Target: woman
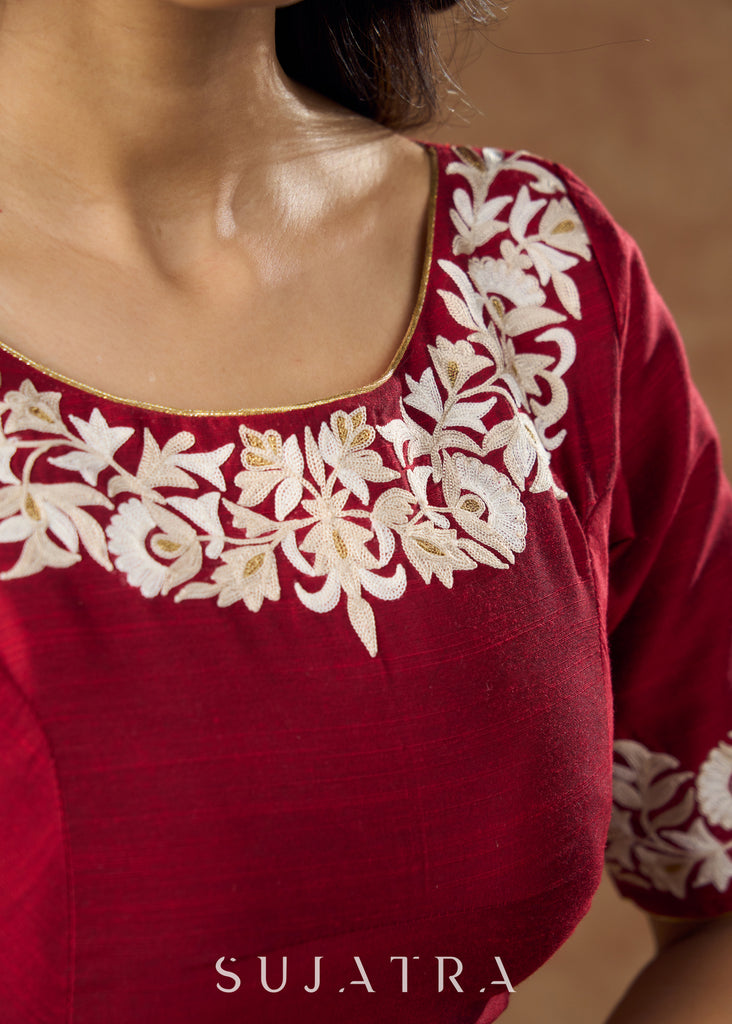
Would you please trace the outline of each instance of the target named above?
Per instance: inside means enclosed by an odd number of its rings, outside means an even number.
[[[2,552],[0,643],[3,710],[3,1019],[9,1022],[470,1021],[496,1020],[515,985],[544,962],[582,919],[598,882],[611,814],[611,740],[615,734],[617,788],[607,857],[621,888],[653,915],[661,950],[613,1015],[613,1023],[725,1019],[732,898],[728,654],[731,502],[715,432],[692,384],[675,330],[632,244],[572,173],[528,154],[421,144],[397,134],[416,95],[408,26],[423,23],[425,5],[274,4],[199,0],[5,0],[0,26],[2,234],[0,286],[0,537]]]

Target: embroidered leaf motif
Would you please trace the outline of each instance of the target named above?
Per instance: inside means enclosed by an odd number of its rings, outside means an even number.
[[[380,435],[392,444],[400,463],[403,467],[430,452],[433,446],[433,435],[419,425],[406,413],[403,404],[400,399],[401,417],[377,428]]]
[[[206,551],[207,558],[216,559],[221,555],[225,542],[225,534],[220,521],[219,510],[220,494],[213,492],[196,498],[175,495],[168,498],[168,505],[180,512],[189,520],[203,530],[204,534],[210,538]]]
[[[711,885],[721,892],[727,889],[732,879],[732,841],[723,844],[710,830],[703,816],[705,808],[693,784],[699,777],[690,771],[681,770],[678,759],[666,753],[651,751],[637,740],[621,739],[615,742],[616,763],[614,767],[613,797],[614,805],[606,855],[608,866],[618,880],[641,888],[670,893],[679,899],[685,899],[689,888]]]
[[[542,217],[538,230],[538,237],[548,245],[573,253],[585,260],[589,260],[591,256],[587,234],[574,208],[566,197],[559,200],[551,199]]]
[[[265,534],[276,533],[278,528],[277,523],[268,518],[237,504],[224,499],[223,503],[231,514],[234,527],[245,531],[249,537],[259,537]]]
[[[470,539],[461,539],[459,542],[459,547],[479,563],[488,565],[498,569],[507,569],[509,564],[500,560],[492,551],[478,543]]]
[[[457,286],[463,299],[462,303],[456,298],[452,292],[438,291],[454,319],[463,326],[469,329],[480,330],[485,328],[483,316],[483,308],[484,304],[482,296],[476,292],[470,279],[462,269],[448,260],[439,260],[438,264],[445,273],[449,275]]]
[[[326,483],[325,468],[325,463],[311,431],[310,427],[305,427],[305,446],[308,469],[317,487],[322,491],[325,487]]]
[[[432,522],[423,522],[404,531],[401,536],[404,552],[425,583],[430,584],[433,574],[448,588],[452,588],[454,571],[471,569],[476,565],[458,545],[457,531],[450,529],[437,529]]]
[[[514,308],[503,317],[503,328],[508,335],[515,336],[539,329],[548,325],[560,322],[565,319],[564,315],[554,310],[538,307]]]
[[[55,484],[27,484],[8,485],[3,489],[0,501],[0,518],[19,516],[3,539],[25,540],[24,548],[14,567],[1,575],[4,580],[33,574],[47,567],[66,567],[79,559],[78,551],[80,540],[91,557],[106,569],[112,569],[104,545],[99,543],[99,535],[94,520],[79,508],[83,505],[113,507],[106,497],[87,485],[77,483]],[[48,536],[50,532],[61,546]]]
[[[572,279],[566,274],[557,271],[552,274],[552,281],[556,292],[562,304],[569,314],[578,319],[580,315],[580,301],[579,292],[576,285]]]
[[[45,568],[66,568],[81,560],[81,555],[54,544],[45,532],[34,532],[29,536],[24,545],[20,556],[12,568],[0,574],[0,580],[10,580],[35,574]]]
[[[377,650],[376,629],[373,611],[368,602],[358,595],[348,595],[347,600],[347,611],[349,620],[355,631],[370,654],[374,656]]]
[[[688,789],[679,803],[656,815],[653,820],[654,828],[658,830],[681,825],[689,819],[694,809],[695,802],[693,789]]]

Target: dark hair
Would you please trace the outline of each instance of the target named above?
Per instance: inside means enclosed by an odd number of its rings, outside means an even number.
[[[396,130],[419,127],[433,119],[439,107],[439,84],[446,78],[451,81],[438,52],[433,14],[455,7],[469,11],[472,20],[485,24],[498,20],[491,0],[316,0],[302,0],[294,5],[278,8],[276,12],[276,47],[278,59],[285,73],[294,80],[367,117]]]

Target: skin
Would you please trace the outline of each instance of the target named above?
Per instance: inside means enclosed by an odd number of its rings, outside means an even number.
[[[728,1024],[732,1002],[732,978],[730,972],[732,961],[732,914],[725,914],[713,920],[694,919],[686,920],[650,916],[658,950],[657,954],[632,983],[606,1024],[688,1024],[692,1022],[707,1024]]]
[[[428,155],[416,144],[288,80],[275,58],[273,4],[142,0],[4,0],[0,28],[0,336],[26,356],[112,394],[184,409],[238,409],[312,401],[368,384],[386,370],[406,331],[417,296],[426,242],[430,171]]]
[[[274,4],[223,0],[0,0],[0,337],[30,358],[116,396],[185,409],[241,409],[313,401],[372,382],[387,368],[409,323],[423,266],[430,180],[427,156],[416,144],[365,120],[289,80],[275,60]],[[713,1024],[729,1021],[732,916],[714,922],[653,920],[660,952],[631,987],[607,1024],[674,1024],[693,1020]]]

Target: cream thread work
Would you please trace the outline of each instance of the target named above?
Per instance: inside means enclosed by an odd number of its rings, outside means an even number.
[[[697,772],[680,770],[680,762],[670,754],[652,751],[636,740],[620,739],[614,745],[613,807],[606,856],[609,869],[616,879],[644,890],[654,889],[684,900],[691,888],[712,886],[719,892],[727,891],[732,879],[732,839],[723,843],[710,829],[710,825],[732,829],[732,745],[723,741],[710,751]]]
[[[60,392],[38,391],[29,379],[0,399],[0,543],[23,542],[20,558],[0,578],[8,580],[78,563],[83,551],[109,572],[116,567],[147,599],[174,592],[175,601],[214,598],[221,607],[241,602],[253,613],[281,596],[281,558],[295,569],[294,591],[302,605],[319,614],[333,611],[343,595],[351,627],[372,656],[379,650],[371,598],[398,600],[407,588],[406,563],[429,585],[434,579],[451,588],[454,574],[481,565],[507,570],[526,544],[525,494],[551,491],[558,500],[568,497],[551,476],[549,453],[563,443],[567,430],[555,429],[569,407],[564,375],[576,357],[571,321],[581,319],[580,295],[569,271],[591,255],[587,236],[561,180],[526,154],[455,147],[445,173],[464,179],[452,193],[453,257],[437,261],[450,285],[437,291],[454,324],[453,338],[438,335],[428,347],[430,364],[417,380],[408,375],[398,417],[374,428],[365,407],[337,409],[314,431],[309,427],[285,437],[275,430],[239,426],[240,470],[234,480],[239,495],[227,497],[222,468],[238,446],[234,441],[209,452],[195,452],[196,435],[182,430],[161,444],[146,426],[142,454],[135,469],[116,457],[136,431],[131,427],[109,425],[97,407],[87,421],[73,415],[62,418]],[[41,458],[70,474],[68,483],[34,482],[33,468]],[[501,173],[508,170],[526,176],[517,193],[500,194]],[[500,258],[473,254],[498,235]],[[87,510],[90,506],[112,512],[105,529]],[[211,486],[197,497],[166,493],[169,489],[201,491],[201,479]],[[388,457],[373,449],[378,433]],[[109,473],[105,493],[97,482],[101,473]]]

